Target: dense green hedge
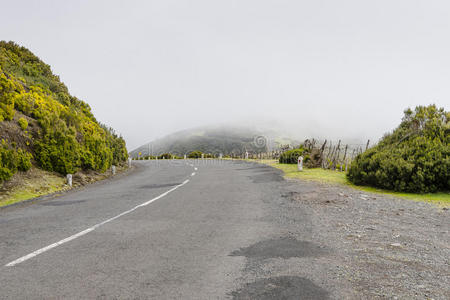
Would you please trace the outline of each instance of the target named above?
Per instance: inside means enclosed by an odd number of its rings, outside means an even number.
[[[17,110],[37,122],[39,128],[33,137],[33,143],[32,154],[39,167],[50,171],[54,171],[64,174],[73,173],[80,169],[90,169],[104,171],[112,165],[127,160],[128,154],[124,140],[111,129],[98,123],[92,114],[88,104],[70,95],[65,85],[60,81],[58,76],[52,74],[50,67],[44,63],[27,49],[10,42],[0,41],[0,122],[11,121]],[[26,128],[24,120],[19,120],[21,128]]]
[[[293,164],[297,164],[298,162],[298,157],[303,155],[304,150],[301,146],[299,149],[295,149],[289,150],[281,154],[279,159],[279,163]]]
[[[159,154],[158,159],[177,159],[181,158],[177,156],[169,153],[165,153],[160,155]]]
[[[350,181],[359,185],[368,185],[385,189],[398,191],[423,193],[444,190],[449,190],[450,182],[450,128],[449,124],[450,114],[442,108],[438,109],[434,104],[427,107],[422,106],[416,107],[414,111],[410,109],[406,110],[401,125],[390,134],[385,135],[378,145],[357,156],[350,166],[347,176]]]
[[[188,154],[188,158],[197,159],[202,157],[202,152],[200,151],[193,151]]]

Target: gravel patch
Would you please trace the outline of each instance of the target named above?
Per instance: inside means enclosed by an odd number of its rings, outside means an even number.
[[[333,298],[392,299],[450,299],[450,224],[449,211],[432,204],[407,200],[363,192],[341,186],[328,185],[312,182],[289,180],[289,187],[282,197],[295,207],[301,207],[312,221],[311,232],[313,240],[333,250],[331,255],[316,259],[318,264],[327,264],[320,271],[326,270],[328,283],[324,282],[329,290],[334,291]]]

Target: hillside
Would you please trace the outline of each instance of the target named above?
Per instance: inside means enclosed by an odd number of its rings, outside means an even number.
[[[10,179],[18,171],[27,171],[33,165],[43,170],[56,172],[62,174],[74,173],[80,170],[106,171],[112,164],[118,164],[127,159],[127,151],[124,139],[116,134],[113,129],[99,123],[94,117],[88,104],[71,95],[65,85],[60,80],[58,76],[53,74],[49,65],[43,62],[29,50],[12,42],[0,41],[0,134],[1,138],[0,151],[0,182]]]
[[[181,156],[192,151],[198,150],[204,153],[210,153],[216,155],[222,153],[225,155],[240,155],[246,151],[253,153],[265,152],[276,147],[280,144],[291,144],[296,146],[299,142],[289,138],[281,138],[279,134],[275,132],[265,130],[265,131],[254,129],[248,127],[226,126],[212,126],[208,127],[203,127],[177,132],[143,145],[134,150],[129,154],[133,157],[137,157],[139,152],[144,156],[151,154],[171,153]]]

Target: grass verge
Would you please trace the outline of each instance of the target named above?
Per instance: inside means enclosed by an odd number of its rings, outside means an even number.
[[[41,196],[48,195],[53,193],[66,191],[72,189],[66,183],[65,177],[59,174],[42,170],[37,168],[33,168],[26,172],[18,172],[9,180],[1,185],[0,186],[0,207],[6,206],[12,204],[27,200]],[[110,171],[102,173],[91,171],[85,171],[74,174],[73,181],[73,188],[75,188],[89,184],[111,177],[112,175]],[[117,175],[129,169],[125,166],[117,166]]]
[[[65,178],[57,174],[45,171],[35,168],[25,173],[21,172],[16,173],[8,184],[3,186],[0,192],[0,207],[5,206],[26,200],[64,190],[69,188],[65,183]]]
[[[282,170],[287,178],[292,178],[315,181],[324,183],[342,185],[361,191],[397,197],[416,201],[431,202],[446,207],[450,207],[450,193],[446,192],[423,194],[406,193],[384,190],[366,186],[357,186],[348,181],[346,177],[345,172],[341,172],[329,170],[325,170],[320,168],[310,169],[305,169],[301,172],[297,171],[297,164],[281,164],[274,160],[261,160],[260,162]]]

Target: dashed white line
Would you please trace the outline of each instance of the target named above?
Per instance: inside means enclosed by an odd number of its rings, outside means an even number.
[[[176,186],[162,194],[152,199],[134,207],[118,215],[106,220],[80,232],[52,244],[37,250],[31,253],[17,259],[5,265],[7,267],[11,267],[21,263],[43,253],[68,242],[85,235],[93,231],[99,227],[116,219],[120,217],[130,213],[139,208],[146,206],[155,201],[163,197],[182,186],[188,183],[190,181],[187,179],[182,183]]]
[[[191,175],[191,176],[195,176],[196,174],[194,171]]]
[[[197,171],[198,169],[199,168],[195,167],[194,170]]]

